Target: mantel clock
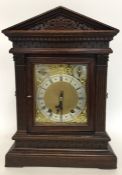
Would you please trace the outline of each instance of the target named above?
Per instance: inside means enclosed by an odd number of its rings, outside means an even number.
[[[17,131],[13,137],[14,144],[6,155],[5,164],[7,167],[38,166],[54,166],[79,167],[116,168],[116,157],[108,143],[110,139],[105,130],[106,91],[107,67],[108,56],[112,51],[109,47],[109,43],[120,30],[117,29],[72,11],[63,7],[57,7],[57,8],[8,28],[2,31],[9,39],[14,44],[10,51],[14,56],[15,67],[16,87],[17,117]]]

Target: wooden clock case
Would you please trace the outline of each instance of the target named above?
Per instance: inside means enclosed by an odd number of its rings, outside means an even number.
[[[63,7],[57,7],[57,8],[6,29],[2,31],[13,43],[13,47],[9,50],[14,56],[15,67],[16,87],[17,117],[17,131],[12,139],[16,141],[14,144],[6,155],[5,166],[10,167],[35,166],[51,166],[76,167],[107,168],[109,169],[116,168],[117,159],[110,146],[108,143],[110,139],[105,130],[106,110],[106,91],[107,69],[108,55],[113,52],[109,47],[109,43],[119,31],[119,30],[77,13]],[[79,63],[77,64],[85,63],[89,65],[88,74],[89,82],[88,107],[88,126],[50,126],[44,125],[39,127],[35,126],[33,120],[34,114],[33,107],[34,103],[33,90],[33,65],[36,63],[46,64],[57,63]]]

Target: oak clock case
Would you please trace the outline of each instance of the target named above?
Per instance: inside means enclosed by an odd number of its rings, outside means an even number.
[[[10,51],[13,55],[15,66],[16,92],[17,120],[17,131],[12,138],[15,142],[6,155],[5,160],[5,167],[12,167],[35,166],[77,167],[98,168],[109,169],[117,168],[117,159],[109,144],[110,138],[106,132],[105,122],[106,120],[106,104],[107,68],[107,64],[109,55],[112,51],[108,44],[119,31],[118,29],[112,27],[70,10],[63,7],[58,7],[56,8],[37,16],[8,28],[2,31],[9,39],[14,44]]]

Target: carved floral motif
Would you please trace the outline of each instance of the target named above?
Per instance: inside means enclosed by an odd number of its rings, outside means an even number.
[[[39,24],[38,24],[30,29],[36,30],[45,29],[53,30],[56,29],[78,29],[87,30],[94,29],[90,27],[90,26],[83,23],[80,23],[71,19],[61,16],[58,16],[58,17],[51,19],[43,23]]]

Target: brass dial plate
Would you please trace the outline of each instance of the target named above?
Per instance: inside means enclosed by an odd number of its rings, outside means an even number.
[[[51,84],[48,88],[45,94],[44,99],[45,103],[48,108],[52,109],[52,112],[55,113],[56,113],[56,107],[55,109],[56,104],[58,104],[59,97],[58,99],[58,97],[61,91],[63,90],[64,96],[65,97],[63,101],[63,109],[62,114],[67,114],[70,110],[74,109],[78,101],[78,98],[75,88],[68,83],[67,82],[59,81],[59,82]]]
[[[86,104],[87,100],[86,86],[87,80],[87,65],[85,64],[78,65],[76,64],[36,64],[34,67],[34,75],[35,103],[35,121],[36,125],[56,123],[61,123],[72,124],[74,123],[79,124],[77,123],[86,124],[87,122],[87,108]]]

